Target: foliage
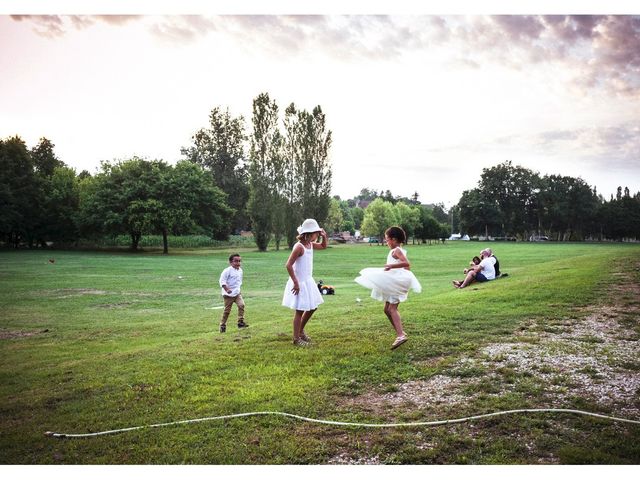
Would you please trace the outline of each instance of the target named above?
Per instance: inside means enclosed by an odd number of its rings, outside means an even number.
[[[209,118],[209,128],[204,128],[197,131],[192,138],[194,145],[180,150],[186,159],[200,166],[209,172],[216,186],[220,188],[227,196],[229,206],[235,211],[231,225],[233,230],[247,229],[248,225],[246,206],[249,194],[248,187],[247,168],[245,164],[244,145],[246,139],[244,117],[233,117],[227,108],[224,112],[220,107],[216,107],[211,110]]]
[[[403,228],[407,236],[407,241],[409,237],[415,236],[417,230],[420,226],[421,214],[420,207],[414,206],[410,206],[403,202],[399,201],[394,206],[397,222],[397,224]]]
[[[220,240],[214,239],[207,235],[168,235],[168,243],[175,249],[223,248],[235,247],[248,248],[256,244],[252,236],[230,235],[226,240]],[[130,237],[127,235],[117,235],[115,236],[107,236],[95,239],[91,242],[85,242],[82,247],[89,248],[130,247]],[[141,248],[163,248],[164,243],[164,239],[162,235],[146,235],[141,238],[138,246]]]
[[[253,131],[251,138],[249,175],[250,193],[248,208],[252,222],[252,229],[258,248],[262,251],[266,251],[273,228],[273,209],[275,201],[279,194],[278,186],[281,175],[279,166],[280,162],[280,136],[277,125],[278,117],[278,108],[275,102],[271,102],[268,94],[262,93],[253,102],[253,115],[252,119]]]
[[[331,182],[331,168],[328,156],[331,140],[331,132],[326,130],[326,119],[320,107],[316,107],[311,114],[304,110],[299,111],[292,102],[285,111],[284,121],[284,134],[280,133],[278,125],[278,108],[276,102],[271,100],[268,94],[264,93],[254,99],[250,156],[250,198],[249,205],[255,238],[260,250],[265,250],[273,231],[278,249],[281,237],[285,237],[290,248],[296,242],[296,228],[304,218],[314,217],[321,224],[325,223],[329,210]]]
[[[364,218],[362,224],[362,234],[366,236],[375,236],[380,239],[384,239],[384,233],[386,229],[398,223],[398,219],[396,211],[392,203],[381,198],[377,198],[367,206],[364,214]]]
[[[330,201],[329,211],[325,223],[327,232],[331,233],[341,231],[343,226],[344,218],[343,211],[341,207],[340,202],[333,197]]]
[[[416,237],[423,241],[443,238],[447,238],[449,236],[448,225],[439,222],[433,215],[433,210],[426,207],[421,207],[419,211],[420,214],[419,223],[415,233]]]
[[[165,239],[165,254],[168,251],[167,237],[169,233],[207,233],[216,239],[227,238],[229,219],[233,211],[225,204],[226,196],[213,182],[210,176],[203,171],[201,167],[187,161],[181,161],[174,168],[161,161],[148,161],[135,157],[129,160],[113,163],[103,161],[102,172],[86,184],[81,206],[81,220],[87,230],[112,235],[123,233],[130,235],[132,250],[137,249],[142,234],[161,233]]]
[[[550,238],[561,241],[610,238],[620,240],[624,238],[639,238],[638,229],[634,227],[637,209],[637,205],[627,190],[625,204],[622,200],[621,187],[616,198],[607,203],[581,178],[546,174],[543,178],[537,173],[519,166],[514,166],[508,161],[494,167],[484,170],[477,188],[465,191],[456,207],[460,212],[461,228],[468,233],[486,236],[517,236],[524,241],[531,236],[545,235]]]

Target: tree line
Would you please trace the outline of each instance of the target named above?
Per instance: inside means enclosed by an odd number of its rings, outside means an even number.
[[[148,160],[136,157],[125,160],[103,161],[96,175],[83,171],[79,174],[58,159],[51,141],[43,137],[32,150],[17,136],[0,141],[0,238],[7,245],[44,246],[51,242],[70,244],[80,238],[125,234],[131,236],[131,249],[137,249],[141,235],[162,234],[165,252],[168,252],[168,235],[205,234],[215,239],[226,239],[230,233],[251,228],[259,250],[265,250],[273,234],[278,248],[283,237],[291,247],[295,241],[296,227],[307,217],[315,217],[322,223],[328,214],[331,186],[331,166],[329,160],[331,134],[320,105],[309,112],[291,103],[285,110],[281,126],[277,104],[264,92],[253,100],[252,130],[247,134],[244,118],[217,107],[211,111],[208,126],[193,134],[191,145],[180,150],[183,156],[173,167],[162,160]]]
[[[392,192],[363,188],[355,198],[346,200],[330,196],[332,171],[329,158],[332,136],[320,105],[310,112],[289,104],[282,116],[276,103],[265,92],[254,98],[250,132],[246,131],[245,119],[217,106],[210,113],[208,126],[194,133],[191,145],[181,149],[183,158],[172,166],[161,160],[134,158],[101,162],[99,173],[77,172],[56,157],[53,143],[44,137],[32,149],[18,136],[0,140],[0,242],[13,246],[72,245],[79,240],[127,234],[132,249],[137,249],[142,235],[161,234],[166,254],[169,235],[205,235],[218,240],[227,239],[230,233],[251,229],[258,249],[265,250],[272,239],[278,249],[284,240],[290,249],[295,242],[296,228],[304,218],[314,217],[331,232],[347,231],[381,239],[388,225],[401,225],[413,240],[424,241],[448,237],[453,230],[483,237],[515,237],[522,239],[543,235],[555,240],[617,240],[640,237],[640,193],[631,196],[628,188],[621,189],[607,201],[580,178],[540,174],[508,162],[484,170],[476,188],[464,191],[457,205],[447,212],[443,204],[421,205],[416,191],[411,197],[392,196]]]
[[[631,196],[628,188],[618,187],[616,195],[607,200],[593,188],[580,178],[556,175],[542,175],[529,169],[514,165],[509,160],[496,166],[483,169],[481,177],[476,188],[464,191],[459,202],[453,209],[452,215],[456,218],[455,226],[461,231],[473,235],[488,237],[511,237],[523,240],[544,236],[556,241],[611,240],[640,239],[640,191]]]

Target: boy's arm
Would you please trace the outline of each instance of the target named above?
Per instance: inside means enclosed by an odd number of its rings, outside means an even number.
[[[226,268],[222,273],[219,280],[220,286],[222,288],[228,293],[232,291],[227,287],[228,271]]]

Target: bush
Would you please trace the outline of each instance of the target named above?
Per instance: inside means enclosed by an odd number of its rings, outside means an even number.
[[[186,248],[219,247],[231,246],[246,247],[256,246],[253,237],[246,237],[238,235],[230,235],[227,240],[216,240],[204,235],[187,235],[185,236],[168,236],[168,240],[169,248]],[[127,247],[131,245],[131,238],[127,235],[118,235],[114,237],[105,237],[95,242],[96,247]],[[140,238],[139,247],[142,248],[146,247],[157,248],[163,248],[163,239],[161,235],[145,235]]]

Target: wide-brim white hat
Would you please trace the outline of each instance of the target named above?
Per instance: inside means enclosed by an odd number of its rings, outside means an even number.
[[[301,234],[308,233],[319,232],[321,229],[316,220],[314,219],[306,219],[302,224],[302,225],[297,228],[298,233]]]

